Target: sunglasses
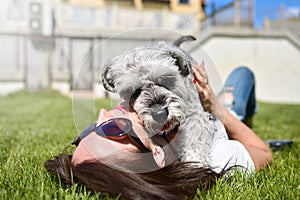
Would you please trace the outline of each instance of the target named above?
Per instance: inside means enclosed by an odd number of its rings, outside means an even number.
[[[97,123],[94,123],[81,132],[81,134],[76,137],[72,144],[78,146],[81,140],[92,132],[96,132],[97,134],[106,138],[117,140],[122,140],[127,138],[132,142],[143,152],[146,153],[151,151],[146,147],[133,130],[132,127],[132,123],[129,119],[125,118],[113,118],[106,121],[105,121],[98,126],[97,127]]]

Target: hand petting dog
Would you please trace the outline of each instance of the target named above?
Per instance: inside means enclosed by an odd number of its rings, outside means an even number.
[[[218,99],[211,88],[208,81],[208,77],[205,68],[205,64],[203,60],[200,65],[195,65],[192,67],[192,71],[194,75],[194,82],[198,91],[200,100],[205,111],[209,112],[216,116],[217,117],[223,122],[225,121],[225,116],[226,112],[224,107],[223,105]]]

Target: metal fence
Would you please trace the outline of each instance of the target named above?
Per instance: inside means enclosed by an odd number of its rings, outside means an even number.
[[[0,31],[3,32],[23,32],[27,29],[28,25],[28,1],[26,0],[16,0],[12,1],[8,0],[2,0],[0,8],[0,25],[1,23]]]
[[[263,19],[263,24],[260,25],[262,29],[266,30],[275,31],[288,31],[296,35],[300,40],[300,7],[298,8],[295,7],[291,8],[287,8],[282,5],[283,6],[277,7],[260,7],[256,8],[256,12],[260,13],[264,13],[266,16],[270,16],[269,18],[265,17],[264,21]]]
[[[225,26],[252,27],[253,25],[253,1],[251,0],[236,0],[217,8],[214,2],[210,3],[209,5],[211,10],[209,14],[208,13],[205,21],[204,19],[203,25],[200,27],[203,29],[210,26]]]
[[[193,32],[197,31],[197,15],[187,14],[178,14],[172,13],[167,10],[160,11],[148,10],[139,10],[127,8],[123,8],[116,5],[111,7],[97,8],[98,9],[93,8],[73,6],[66,4],[57,4],[56,10],[57,28],[58,32],[63,29],[69,29],[81,31],[82,28],[100,31],[111,30],[127,30],[133,28],[142,27],[146,27],[169,28],[174,30],[193,33]]]
[[[0,31],[4,31],[22,33],[26,33],[30,32],[29,22],[33,17],[40,21],[42,27],[42,31],[50,26],[54,29],[54,33],[57,32],[75,31],[79,32],[84,31],[96,31],[101,32],[109,30],[120,31],[136,28],[145,27],[168,28],[180,32],[189,33],[193,33],[198,30],[198,14],[189,14],[171,13],[168,9],[160,10],[137,10],[133,8],[124,8],[115,4],[109,7],[96,7],[98,8],[70,5],[62,1],[40,0],[2,0],[2,5],[0,8]],[[40,11],[35,13],[34,13],[35,6],[40,6]]]

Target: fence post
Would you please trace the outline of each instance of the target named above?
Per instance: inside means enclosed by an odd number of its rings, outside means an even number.
[[[241,26],[240,25],[240,4],[239,0],[236,0],[234,3],[234,25],[237,27]]]
[[[253,0],[249,0],[249,26],[253,27],[254,25],[254,7]]]

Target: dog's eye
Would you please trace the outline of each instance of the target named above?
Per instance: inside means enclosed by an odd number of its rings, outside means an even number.
[[[164,96],[159,96],[155,98],[150,100],[145,100],[144,102],[148,105],[146,106],[151,107],[158,104],[161,105],[165,104],[165,101],[166,97]]]
[[[155,85],[168,89],[166,90],[171,90],[168,88],[171,88],[167,86],[169,85],[163,84],[157,84]]]
[[[160,82],[155,85],[158,85],[165,88],[169,90],[173,88],[175,84],[176,80],[177,79],[171,76],[165,76],[165,77],[157,82]]]
[[[166,97],[164,96],[157,96],[159,97],[155,98],[155,102],[152,103],[154,104],[164,104]]]

